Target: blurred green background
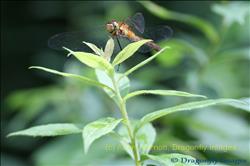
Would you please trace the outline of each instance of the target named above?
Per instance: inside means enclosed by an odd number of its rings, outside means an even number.
[[[103,47],[101,37],[94,29],[102,26],[110,19],[120,20],[139,12],[144,14],[146,26],[167,25],[173,29],[174,34],[170,40],[161,42],[160,46],[171,46],[171,50],[160,56],[152,63],[144,67],[130,76],[132,89],[169,89],[180,90],[205,95],[211,98],[244,98],[250,96],[250,60],[250,21],[249,2],[211,1],[202,2],[197,1],[147,2],[106,1],[66,2],[55,1],[21,2],[14,2],[1,1],[2,8],[1,19],[1,135],[1,166],[22,166],[26,165],[45,166],[112,165],[130,165],[131,161],[123,150],[105,152],[105,144],[114,144],[114,140],[107,136],[95,142],[88,155],[83,154],[81,137],[76,135],[53,138],[33,138],[21,137],[5,138],[8,133],[40,124],[55,123],[78,123],[85,124],[104,116],[120,116],[114,104],[101,90],[77,82],[39,71],[27,70],[30,65],[38,65],[68,72],[83,74],[90,77],[94,77],[92,70],[80,64],[73,58],[67,58],[65,52],[52,50],[47,45],[47,41],[52,35],[67,31],[76,31],[80,30],[88,32],[81,40],[88,41],[93,41]],[[166,153],[173,152],[172,145],[204,145],[233,146],[238,148],[230,151],[188,151],[182,150],[176,152],[188,154],[200,159],[206,158],[237,159],[249,160],[249,114],[234,108],[221,107],[210,107],[201,111],[196,111],[185,113],[177,113],[160,119],[153,124],[156,128],[158,134],[155,145],[170,146],[169,150],[155,151],[151,153]],[[129,117],[139,118],[149,112],[162,108],[186,102],[191,99],[173,97],[142,96],[128,102]],[[120,67],[122,71],[151,55],[141,55],[133,57]]]

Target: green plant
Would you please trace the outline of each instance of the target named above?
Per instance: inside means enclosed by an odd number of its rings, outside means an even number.
[[[121,50],[111,63],[110,61],[114,48],[114,43],[113,39],[109,39],[104,50],[100,49],[93,44],[84,42],[87,45],[93,50],[95,54],[83,52],[75,52],[65,48],[68,52],[84,64],[94,69],[97,77],[97,80],[79,75],[61,72],[43,67],[34,66],[29,68],[42,70],[65,77],[70,77],[97,87],[100,87],[117,105],[122,116],[118,119],[113,117],[106,117],[95,121],[88,124],[83,127],[77,124],[64,123],[56,124],[50,124],[38,126],[9,134],[8,136],[18,136],[22,135],[27,136],[56,136],[74,134],[82,134],[84,145],[84,152],[87,153],[92,143],[99,138],[108,134],[117,139],[124,149],[131,157],[133,159],[136,166],[140,166],[146,161],[151,160],[166,165],[172,165],[171,158],[177,158],[184,157],[194,161],[194,157],[182,154],[174,153],[158,155],[149,154],[150,150],[153,145],[156,136],[156,132],[151,122],[161,117],[171,113],[182,111],[187,111],[219,104],[223,104],[233,106],[250,112],[248,102],[242,100],[228,99],[210,99],[182,104],[176,106],[155,111],[146,115],[139,120],[133,120],[129,118],[126,106],[127,100],[139,95],[151,94],[156,95],[163,95],[185,97],[193,97],[206,98],[205,96],[193,94],[185,92],[172,90],[142,90],[131,92],[129,92],[130,83],[127,76],[145,65],[163,52],[167,51],[170,47],[166,47],[152,56],[123,73],[118,73],[115,69],[115,67],[131,57],[139,48],[141,46],[151,40],[142,40],[128,45],[122,50]],[[122,124],[118,130],[114,130],[121,122]]]

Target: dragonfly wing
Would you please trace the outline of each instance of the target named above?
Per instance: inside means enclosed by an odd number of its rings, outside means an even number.
[[[144,38],[148,39],[152,39],[154,42],[158,42],[162,40],[167,40],[171,38],[173,34],[173,30],[168,26],[164,25],[162,26],[158,26],[151,28],[147,28],[144,33],[143,36]]]
[[[60,50],[64,49],[61,47],[66,47],[75,51],[81,50],[84,45],[82,43],[83,40],[85,35],[84,32],[76,31],[74,32],[68,32],[60,33],[55,35],[50,38],[49,38],[48,42],[48,46],[53,49]]]
[[[115,43],[114,54],[117,54],[129,44],[132,42],[126,38],[118,36],[114,37],[113,38]]]
[[[144,33],[143,37],[146,39],[152,39],[157,45],[156,41],[157,42],[164,40],[167,40],[171,38],[173,34],[173,30],[168,26],[158,26],[151,28],[147,28]],[[149,52],[153,50],[153,48],[145,44],[139,49],[140,54],[141,53],[145,53]]]
[[[138,32],[143,33],[145,28],[145,23],[144,18],[142,14],[143,13],[139,13],[139,12],[137,13],[133,16],[127,19],[126,22],[128,24],[133,28],[137,30]]]
[[[48,46],[53,49],[59,50],[63,50],[63,47],[66,47],[74,51],[85,51],[89,50],[88,47],[82,42],[84,41],[96,44],[98,46],[103,46],[105,45],[105,41],[108,39],[108,35],[104,29],[102,28],[103,29],[97,28],[99,29],[94,29],[90,31],[77,31],[60,33],[53,36],[48,40]]]

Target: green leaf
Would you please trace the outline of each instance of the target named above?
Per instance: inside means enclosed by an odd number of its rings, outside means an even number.
[[[146,40],[142,40],[135,42],[134,42],[128,45],[121,51],[120,51],[113,61],[112,64],[113,66],[117,65],[121,63],[130,57],[143,45],[148,42],[152,41],[153,40],[148,40],[144,39]]]
[[[119,142],[122,146],[124,150],[128,153],[131,158],[134,159],[134,157],[132,149],[130,144],[129,137],[127,133],[127,132],[124,127],[122,127],[119,129],[119,133],[113,132],[112,131],[112,136],[119,141]]]
[[[183,104],[176,106],[155,111],[144,116],[140,121],[136,127],[136,131],[145,124],[146,124],[156,119],[171,113],[182,111],[187,111],[195,109],[202,108],[210,106],[219,104],[230,105],[237,103],[239,105],[244,105],[248,104],[246,102],[234,99],[209,99],[211,100],[207,100],[192,102]],[[250,105],[246,111],[250,112]]]
[[[198,17],[191,15],[181,13],[173,11],[170,10],[162,7],[150,1],[137,1],[140,3],[150,12],[156,16],[157,16],[162,19],[167,20],[174,20],[178,21],[191,25],[195,27],[204,33],[205,36],[211,41],[215,43],[219,41],[219,36],[217,32],[213,26],[208,22]]]
[[[148,154],[154,143],[156,137],[156,133],[155,128],[151,125],[153,124],[149,123],[140,128],[140,130],[136,133],[135,138],[136,136],[136,145],[139,150],[139,153],[142,154]],[[128,134],[127,128],[123,126],[121,126],[118,131],[118,133],[115,133],[116,139],[117,137],[122,146],[125,151],[133,158],[133,151],[132,151],[130,138]],[[132,125],[135,127],[137,122],[138,121],[133,121]]]
[[[104,84],[98,82],[94,80],[90,79],[89,78],[74,74],[67,73],[61,72],[55,70],[42,67],[36,66],[32,66],[28,68],[31,69],[37,69],[45,71],[51,73],[59,75],[66,77],[74,78],[89,84],[95,86],[107,89],[111,91],[115,91],[112,88]]]
[[[81,133],[82,130],[77,125],[68,123],[61,123],[57,124],[52,124],[37,126],[33,127],[23,130],[15,132],[12,133],[8,135],[8,137],[13,136],[34,136],[32,137],[41,136],[43,137],[48,136],[46,137],[53,136],[58,136],[63,135],[76,134]]]
[[[140,129],[136,134],[136,138],[139,148],[140,154],[148,154],[152,147],[155,141],[156,135],[156,131],[152,124],[150,123],[148,123],[141,128]]]
[[[191,156],[187,155],[180,154],[176,153],[171,153],[173,154],[154,155],[148,155],[150,154],[145,155],[146,157],[147,158],[158,162],[164,166],[195,166],[199,165],[199,163],[197,163],[197,160]]]
[[[246,16],[250,13],[249,10],[249,2],[229,2],[225,4],[216,4],[212,6],[212,10],[216,13],[222,16],[223,18],[223,23],[227,26],[229,26],[235,22],[237,22],[242,25],[245,23]],[[236,13],[238,14],[235,14]]]
[[[93,69],[98,69],[106,71],[108,74],[112,75],[112,74],[114,70],[114,69],[110,63],[105,59],[102,57],[98,56],[94,54],[82,52],[76,52],[69,50],[71,49],[63,48],[70,52],[69,56],[71,54],[75,56],[79,61],[85,64],[90,67],[95,68]]]
[[[115,73],[115,79],[116,81],[119,80],[118,85],[121,95],[124,96],[128,94],[129,93],[130,83],[129,79],[127,77],[123,77],[121,78],[122,75],[118,73]],[[112,79],[104,72],[100,70],[96,70],[96,74],[97,78],[98,79],[100,83],[105,84],[107,86],[112,88],[113,89],[114,89]],[[114,99],[114,92],[109,90],[110,89],[104,89],[107,94],[112,98]]]
[[[250,112],[250,98],[240,98],[242,99],[238,99],[236,103],[235,101],[233,101],[227,104],[233,107],[237,108]],[[239,101],[240,101],[242,102],[237,102]]]
[[[105,118],[103,118],[96,121],[90,123],[84,127],[82,135],[84,140],[84,150],[86,154],[88,150],[92,143],[97,139],[113,131],[116,126],[120,123],[122,119],[116,119],[109,117]]]
[[[96,69],[95,72],[97,79],[99,82],[107,86],[112,88],[113,90],[114,88],[111,78],[104,72],[104,71]],[[110,90],[111,89],[102,89],[112,98],[113,98],[115,94],[115,92]]]
[[[103,50],[100,49],[95,45],[94,44],[83,41],[84,45],[85,44],[94,51],[97,55],[101,56],[105,55],[104,54]]]
[[[108,61],[110,61],[112,55],[114,50],[114,41],[111,37],[107,42],[107,43],[105,47],[104,54],[104,58]]]
[[[130,74],[141,67],[148,63],[156,57],[162,53],[167,49],[170,47],[166,47],[164,48],[163,48],[155,54],[152,56],[143,61],[130,69],[123,74],[126,76]]]
[[[206,96],[193,94],[181,91],[169,90],[140,90],[138,91],[132,92],[125,96],[124,99],[125,100],[127,100],[133,97],[140,95],[150,94],[157,95],[170,96],[174,96],[191,97],[199,97],[206,98]]]
[[[115,76],[115,80],[118,82],[118,86],[122,97],[128,94],[130,89],[130,81],[128,77],[123,77],[122,74],[116,73]]]

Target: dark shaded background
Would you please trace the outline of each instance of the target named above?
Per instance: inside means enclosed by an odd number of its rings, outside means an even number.
[[[66,52],[49,49],[46,42],[51,36],[60,32],[82,30],[90,33],[85,35],[83,40],[88,41],[98,38],[93,29],[97,28],[112,18],[119,19],[125,18],[139,11],[143,13],[146,19],[146,25],[151,26],[158,24],[169,25],[174,31],[173,39],[179,38],[204,51],[209,56],[209,48],[213,48],[198,29],[184,23],[175,20],[167,21],[153,15],[137,2],[113,2],[109,1],[81,2],[40,1],[36,2],[28,1],[9,1],[1,1],[1,159],[1,165],[9,166],[20,165],[47,165],[60,165],[56,159],[60,157],[65,165],[78,165],[78,158],[82,158],[81,139],[73,136],[59,141],[55,138],[48,139],[19,137],[6,139],[6,135],[10,132],[29,127],[38,124],[57,122],[79,122],[84,123],[109,114],[116,116],[118,114],[109,110],[114,109],[110,100],[106,99],[105,95],[97,91],[75,82],[56,77],[39,71],[28,70],[28,66],[37,65],[67,71],[77,71],[92,76],[88,68],[78,69],[82,67],[71,58],[66,58]],[[177,1],[175,2],[156,2],[161,6],[174,11],[194,15],[212,23],[223,40],[222,44],[218,46],[218,56],[213,56],[206,65],[201,67],[186,52],[184,47],[172,44],[177,49],[182,51],[175,53],[180,56],[166,64],[164,59],[159,59],[133,76],[132,83],[136,87],[142,87],[184,90],[205,95],[216,98],[221,97],[240,98],[249,96],[249,43],[249,21],[243,25],[243,31],[236,22],[227,30],[225,26],[221,26],[222,17],[212,12],[211,6],[219,2],[193,2],[187,2]],[[203,122],[201,115],[185,114],[177,116],[173,115],[168,118],[162,118],[154,124],[157,128],[159,135],[157,142],[163,142],[168,139],[170,145],[172,142],[191,143],[208,138],[202,143],[211,140],[208,136],[192,130],[199,129],[206,132],[214,131],[213,135],[217,135],[221,131],[208,130],[206,125],[211,124],[210,120],[213,116],[224,117],[218,125],[226,127],[226,121],[233,120],[232,124],[240,124],[238,129],[242,130],[242,139],[237,137],[238,143],[244,140],[240,146],[246,154],[241,156],[244,160],[249,153],[249,149],[245,149],[248,142],[244,142],[249,124],[249,114],[230,108],[229,114],[224,112],[229,109],[220,107],[212,110],[221,110],[222,115],[206,115],[207,123],[201,124]],[[151,97],[143,97],[131,103],[130,109],[135,110],[140,107],[143,111],[130,113],[134,117],[141,117],[146,109],[162,108],[163,106],[176,104],[187,100]],[[193,155],[206,157],[221,156],[225,158],[240,157],[233,153],[223,153],[215,154],[208,152],[192,152]],[[111,161],[127,159],[125,154],[120,152],[117,156],[110,154],[91,156],[95,158]],[[235,56],[242,57],[229,60],[220,55],[220,51],[236,51]],[[132,65],[149,55],[143,57],[135,57],[124,65],[122,69]],[[64,158],[69,158],[68,153],[76,156],[72,163]],[[226,140],[232,137],[229,130],[222,138]],[[63,147],[71,141],[73,148]],[[92,111],[84,111],[96,104]],[[187,129],[186,124],[190,124],[192,128]],[[226,35],[222,34],[223,31],[229,32]],[[85,160],[80,164],[91,162]],[[105,44],[97,40],[100,45]],[[69,91],[68,96],[63,93]],[[87,100],[84,104],[83,98]],[[58,145],[53,144],[58,141]],[[62,112],[54,110],[63,110]],[[54,152],[56,148],[60,149]]]

